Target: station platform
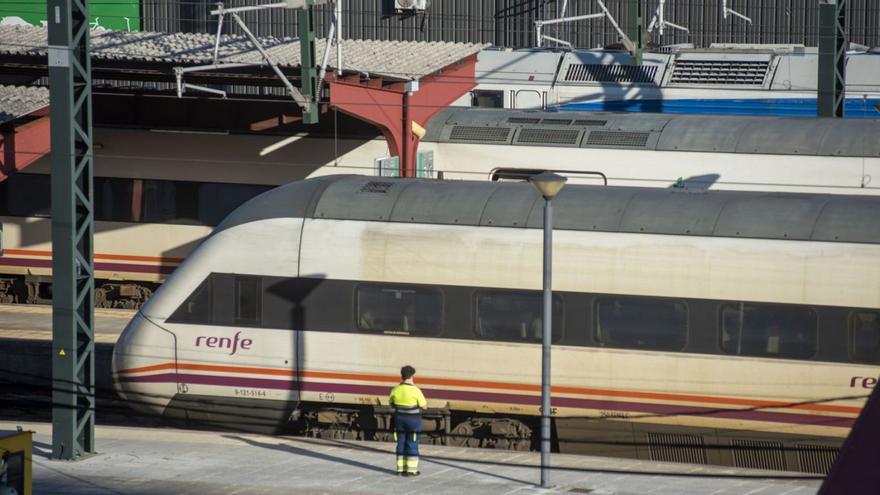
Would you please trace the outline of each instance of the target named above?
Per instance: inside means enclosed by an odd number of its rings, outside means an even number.
[[[535,452],[516,452],[456,447],[422,446],[421,477],[397,477],[394,473],[394,444],[172,429],[96,426],[97,454],[75,461],[50,461],[52,424],[0,421],[0,430],[14,430],[17,426],[34,431],[34,494],[104,495],[263,494],[446,494],[646,494],[771,494],[802,495],[816,493],[822,481],[815,476],[763,471],[556,454],[552,456],[551,489],[538,488],[540,455]]]
[[[0,340],[7,339],[52,341],[52,306],[46,305],[0,304]],[[137,311],[121,309],[95,309],[95,339],[96,343],[114,344],[126,325]]]

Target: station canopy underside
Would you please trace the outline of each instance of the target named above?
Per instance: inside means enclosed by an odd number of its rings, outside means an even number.
[[[107,30],[92,30],[91,39],[93,84],[97,87],[115,87],[133,89],[130,83],[175,83],[174,67],[188,67],[212,64],[216,38],[213,34],[191,33],[130,32]],[[389,84],[420,79],[477,53],[487,45],[462,43],[360,40],[342,40],[344,73],[370,79],[376,83]],[[244,35],[221,35],[217,64],[261,64],[257,66],[220,68],[188,73],[187,82],[197,84],[234,86],[228,95],[245,94],[251,97],[262,95],[284,96],[283,91],[253,93],[245,87],[272,87],[283,89],[282,83],[249,40]],[[41,77],[47,75],[47,32],[46,28],[23,26],[0,26],[0,83],[24,82],[26,77]],[[298,39],[263,37],[258,39],[272,59],[292,81],[298,79],[300,66],[300,45]],[[315,44],[318,61],[322,57],[327,41],[319,38]],[[328,70],[337,68],[335,46],[330,52]],[[141,89],[170,90],[168,85],[143,85]]]

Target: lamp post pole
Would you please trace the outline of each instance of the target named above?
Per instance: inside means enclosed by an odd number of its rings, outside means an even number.
[[[543,250],[544,254],[543,261],[543,318],[542,341],[542,382],[541,415],[541,487],[549,487],[549,466],[551,426],[550,421],[551,408],[550,391],[552,316],[552,291],[551,287],[552,269],[552,202],[550,198],[545,197],[543,238],[544,242]]]
[[[552,329],[552,200],[565,184],[567,178],[548,172],[533,176],[530,180],[545,200],[543,230],[543,303],[542,356],[541,432],[541,487],[549,487],[549,467],[551,440],[551,353]]]

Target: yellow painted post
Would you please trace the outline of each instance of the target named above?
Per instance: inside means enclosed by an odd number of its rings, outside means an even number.
[[[7,466],[7,480],[21,495],[32,495],[32,431],[20,431],[18,432],[0,432],[0,458],[3,458]]]

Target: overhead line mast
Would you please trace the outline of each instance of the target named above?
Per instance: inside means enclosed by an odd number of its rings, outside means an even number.
[[[847,8],[849,0],[822,0],[819,6],[819,47],[818,94],[818,107],[817,112],[819,117],[844,117],[845,109],[845,82],[846,54],[849,45],[848,40]]]
[[[48,0],[48,47],[51,117],[51,185],[53,308],[52,383],[52,458],[70,460],[95,451],[94,428],[95,411],[94,298],[93,232],[94,228],[93,191],[92,108],[89,17],[87,0]]]

